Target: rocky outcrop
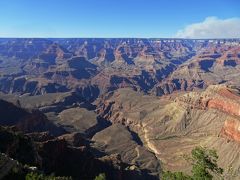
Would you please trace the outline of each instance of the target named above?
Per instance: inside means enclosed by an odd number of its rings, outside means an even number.
[[[105,172],[109,178],[118,179],[122,179],[123,170],[123,166],[120,161],[116,161],[116,165],[117,167],[115,171],[113,166],[112,168],[110,162],[108,166],[108,164],[96,159],[86,147],[68,147],[65,140],[53,140],[42,143],[39,147],[39,154],[42,158],[42,167],[45,172],[54,172],[59,175],[71,176],[74,178],[88,179],[92,179],[96,176],[101,172]],[[81,164],[81,166],[78,165]]]
[[[226,120],[222,129],[220,133],[220,135],[230,140],[234,140],[235,141],[240,142],[240,121],[237,119],[229,119],[227,120]]]
[[[24,134],[14,132],[12,129],[0,126],[0,141],[1,139],[0,150],[1,152],[6,154],[12,158],[19,161],[24,164],[35,165],[39,159],[38,160],[38,156],[34,149],[34,144],[30,137],[22,135]]]
[[[234,91],[234,89],[232,90],[226,86],[222,85],[224,86],[209,86],[203,93],[195,92],[191,92],[179,97],[175,99],[175,101],[184,106],[190,106],[193,108],[205,109],[208,108],[216,109],[223,112],[227,113],[227,114],[239,117],[240,115],[240,96],[239,96],[233,92],[230,91]]]
[[[16,179],[16,177],[12,177],[11,171],[14,168],[20,171],[14,172],[18,179],[24,179],[25,175],[29,172],[38,170],[47,174],[53,173],[57,176],[70,176],[74,179],[93,179],[101,173],[105,173],[108,179],[117,179],[119,180],[132,178],[135,179],[141,179],[144,177],[154,179],[154,176],[147,175],[143,176],[142,172],[139,168],[129,169],[130,165],[122,162],[121,158],[118,154],[104,155],[100,157],[95,157],[92,153],[92,151],[97,151],[87,146],[88,142],[79,134],[67,134],[57,138],[51,138],[45,141],[42,137],[42,133],[35,133],[33,138],[39,141],[34,141],[29,136],[33,137],[33,134],[25,135],[8,128],[0,127],[0,141],[1,139],[0,149],[4,154],[0,153],[1,162],[0,163],[0,177],[3,178]],[[29,166],[33,166],[32,170]],[[2,168],[4,168],[4,173]]]
[[[239,117],[240,115],[240,103],[233,102],[224,100],[225,99],[216,99],[218,98],[209,100],[208,105],[209,108],[212,108],[220,110],[232,115],[234,115]]]

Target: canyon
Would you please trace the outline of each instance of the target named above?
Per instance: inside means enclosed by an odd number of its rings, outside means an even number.
[[[48,174],[54,172],[61,176],[71,176],[75,179],[92,179],[100,173],[105,172],[109,179],[159,179],[163,171],[170,170],[191,173],[191,166],[184,158],[194,147],[199,146],[215,149],[219,156],[218,164],[226,170],[223,175],[225,179],[238,179],[240,164],[239,154],[240,142],[240,39],[142,39],[126,38],[107,39],[101,38],[61,39],[1,38],[0,43],[0,131],[2,140],[7,142],[0,147],[3,159],[14,165],[16,161],[33,165]],[[32,155],[24,153],[20,155],[15,150],[18,136],[31,149]],[[8,144],[6,138],[12,137],[13,142]],[[77,171],[77,164],[86,163]],[[227,173],[230,167],[233,174]],[[28,161],[33,158],[34,162]]]

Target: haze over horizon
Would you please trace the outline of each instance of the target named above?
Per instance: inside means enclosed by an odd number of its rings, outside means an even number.
[[[131,0],[113,1],[107,0],[103,1],[91,0],[87,1],[81,0],[59,1],[55,0],[49,1],[45,0],[39,1],[22,0],[21,3],[16,0],[4,0],[0,2],[0,22],[1,26],[0,33],[0,37],[12,37],[68,38],[72,38],[76,37],[81,38],[153,38],[194,38],[198,39],[213,38],[240,38],[240,11],[239,13],[240,2],[236,0],[223,0],[220,2],[216,0],[210,1],[205,0],[198,2],[189,0],[175,1],[177,0],[168,1],[164,0],[160,1],[151,0],[147,2],[143,0]]]

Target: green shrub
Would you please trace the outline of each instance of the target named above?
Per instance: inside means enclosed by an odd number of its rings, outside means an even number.
[[[25,180],[72,180],[72,178],[70,177],[56,177],[52,175],[51,176],[47,176],[42,174],[36,173],[30,172],[32,173],[28,173],[25,178]]]
[[[103,173],[99,174],[99,175],[95,177],[95,180],[106,180],[106,176],[105,173]]]
[[[191,157],[186,157],[186,158],[192,165],[192,176],[187,175],[182,172],[172,172],[168,171],[163,173],[162,179],[165,180],[212,180],[214,176],[219,178],[220,180],[222,177],[223,169],[219,167],[218,168],[217,162],[218,156],[215,150],[210,150],[203,147],[197,147],[193,149],[191,153]]]
[[[211,150],[201,147],[196,147],[196,148],[192,150],[192,159],[191,159],[193,166],[192,170],[193,178],[197,180],[209,180],[213,179],[213,175],[219,176],[220,177],[223,172],[223,169],[219,167],[218,168],[217,162],[218,156],[215,150]]]

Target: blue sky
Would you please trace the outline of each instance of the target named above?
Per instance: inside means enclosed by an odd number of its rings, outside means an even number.
[[[213,25],[222,28],[227,24],[235,28],[235,32],[228,32],[233,36],[240,36],[238,33],[239,28],[240,8],[240,0],[0,0],[0,37],[159,37],[184,37],[198,36],[197,33],[204,34],[212,28],[205,30],[201,30],[205,23],[210,27],[217,22],[222,26]],[[208,20],[209,16],[215,22],[209,24]],[[197,23],[200,25],[197,28],[193,25]],[[223,32],[219,32],[223,37],[225,29]],[[215,35],[207,34],[213,36]]]

